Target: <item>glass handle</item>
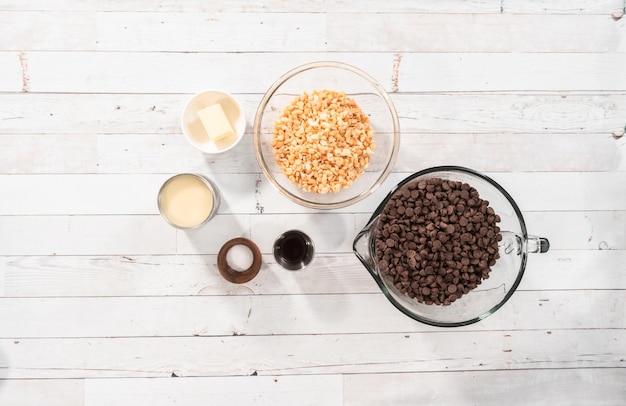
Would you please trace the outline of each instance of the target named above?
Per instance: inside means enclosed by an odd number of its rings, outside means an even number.
[[[549,241],[546,238],[529,235],[527,242],[527,253],[543,253],[548,252],[550,245]]]

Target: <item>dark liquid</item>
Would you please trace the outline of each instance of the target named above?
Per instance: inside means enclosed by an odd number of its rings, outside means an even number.
[[[303,260],[306,253],[306,242],[301,236],[297,235],[293,235],[285,238],[280,245],[280,250],[284,259],[289,262],[298,262]]]
[[[309,237],[305,234],[296,230],[292,230],[286,232],[277,239],[274,246],[274,254],[275,258],[280,265],[288,269],[294,270],[306,267],[312,260],[314,252],[314,247]]]

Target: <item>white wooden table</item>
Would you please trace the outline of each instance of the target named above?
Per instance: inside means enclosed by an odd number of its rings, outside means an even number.
[[[626,24],[624,0],[319,1],[185,0],[58,0],[0,0],[0,405],[226,405],[605,404],[626,403]],[[392,185],[414,171],[442,164],[462,165],[486,173],[504,186],[521,206],[530,232],[550,239],[549,253],[532,256],[518,291],[500,311],[480,323],[457,329],[436,328],[412,321],[389,304],[350,249],[354,237]],[[350,208],[327,212],[298,207],[272,189],[259,170],[252,146],[251,124],[262,94],[281,73],[304,62],[329,59],[352,63],[376,77],[390,93],[401,117],[402,147],[393,175],[376,194]],[[182,105],[192,93],[214,87],[234,93],[245,107],[249,127],[244,141],[224,156],[208,157],[194,150],[184,139],[178,123]],[[180,172],[202,172],[217,184],[224,200],[217,218],[193,233],[174,230],[159,217],[155,195],[165,178]],[[262,248],[264,264],[258,277],[244,285],[229,284],[217,273],[216,254],[223,243],[234,237],[250,237]],[[305,272],[289,272],[277,266],[269,252],[274,237],[292,227],[311,234],[317,249],[315,261]]]

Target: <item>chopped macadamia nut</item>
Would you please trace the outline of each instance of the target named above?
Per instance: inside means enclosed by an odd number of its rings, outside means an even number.
[[[283,113],[275,123],[274,135],[272,146],[278,164],[285,175],[302,189],[318,193],[336,192],[351,185],[365,169],[369,162],[375,146],[373,140],[374,131],[370,125],[368,116],[362,111],[355,101],[344,93],[330,90],[315,90],[311,93],[305,93],[295,98],[293,102],[284,109]]]

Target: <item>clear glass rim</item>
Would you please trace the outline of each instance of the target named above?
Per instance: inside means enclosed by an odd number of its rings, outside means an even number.
[[[372,194],[388,177],[396,161],[400,145],[400,131],[399,118],[394,104],[389,95],[380,83],[370,75],[355,66],[346,63],[334,61],[315,61],[298,66],[284,74],[275,81],[264,95],[255,114],[254,127],[254,140],[255,154],[260,167],[265,176],[276,190],[293,201],[303,206],[316,209],[334,209],[346,207],[359,201]],[[304,199],[284,189],[276,180],[269,170],[268,165],[261,151],[261,139],[259,131],[264,111],[270,99],[281,86],[290,78],[305,71],[319,68],[338,68],[354,73],[363,78],[376,89],[378,95],[382,97],[390,113],[393,124],[393,132],[394,142],[390,158],[374,184],[366,190],[353,197],[333,203],[319,203]]]

